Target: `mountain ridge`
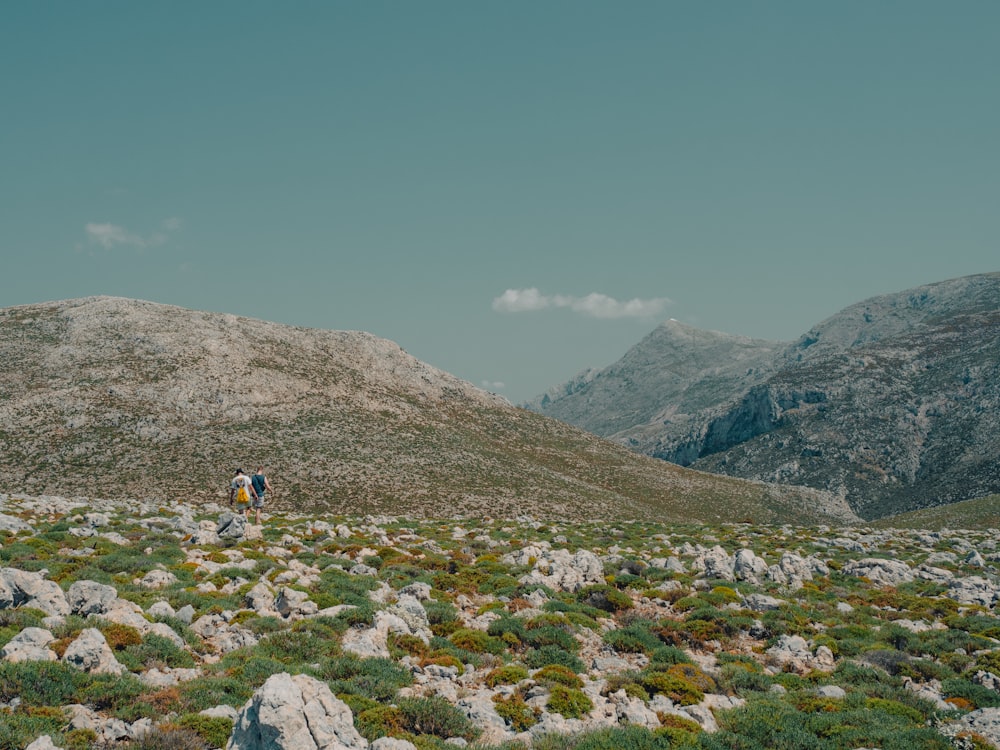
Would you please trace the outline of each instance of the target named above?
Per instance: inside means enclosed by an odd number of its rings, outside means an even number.
[[[693,384],[701,384],[712,397],[693,410],[683,394],[664,392],[625,362],[647,358],[645,339],[615,364],[594,374],[588,383],[569,396],[543,406],[540,412],[572,422],[648,455],[702,470],[764,481],[803,484],[841,494],[862,517],[873,518],[997,492],[1000,487],[1000,448],[997,444],[998,370],[1000,355],[1000,272],[952,279],[858,302],[816,325],[791,344],[769,350],[755,372],[725,380],[717,379],[714,366],[692,374]],[[643,408],[655,400],[661,408],[649,417],[622,428],[614,417],[636,413],[633,402],[614,403],[614,382],[632,376]],[[574,416],[570,402],[581,412],[605,402],[614,404],[615,416],[589,412],[583,420]],[[660,360],[662,370],[675,366]],[[694,358],[705,350],[682,355]],[[614,423],[616,430],[600,429]]]

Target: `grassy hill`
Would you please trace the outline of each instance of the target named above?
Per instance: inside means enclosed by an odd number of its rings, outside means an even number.
[[[991,496],[914,511],[880,519],[870,524],[879,528],[905,528],[934,530],[947,529],[1000,529],[1000,494]]]
[[[623,518],[670,521],[744,520],[764,523],[841,523],[855,520],[845,503],[832,494],[693,472],[639,455],[570,426],[518,408],[411,357],[395,344],[364,333],[297,328],[239,317],[116,298],[100,297],[0,309],[0,475],[0,490],[42,495],[206,501],[223,499],[234,468],[264,464],[276,491],[271,499],[274,510],[484,517],[535,516],[574,520]]]

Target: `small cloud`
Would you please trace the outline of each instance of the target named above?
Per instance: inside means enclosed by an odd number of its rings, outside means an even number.
[[[124,227],[109,223],[88,223],[85,227],[85,231],[90,241],[105,248],[110,249],[118,245],[124,245],[138,247],[143,247],[147,244],[143,238],[128,231]]]
[[[493,300],[492,307],[495,311],[509,313],[536,311],[551,308],[567,308],[580,314],[601,319],[642,318],[653,317],[661,314],[671,301],[665,297],[646,299],[635,298],[627,301],[619,301],[607,295],[595,292],[583,297],[567,295],[544,295],[536,288],[509,289]]]
[[[507,289],[501,296],[494,299],[492,304],[493,310],[501,312],[521,312],[545,309],[551,305],[550,299],[540,294],[537,288],[520,289]]]
[[[499,391],[505,389],[505,383],[501,381],[497,381],[483,380],[481,383],[481,387],[487,390],[492,391]]]
[[[85,225],[85,232],[90,243],[98,245],[110,250],[117,246],[123,246],[141,249],[162,245],[168,241],[168,233],[178,230],[183,224],[181,219],[173,217],[162,221],[160,231],[156,231],[145,237],[129,230],[123,226],[110,223],[101,223],[93,222]]]

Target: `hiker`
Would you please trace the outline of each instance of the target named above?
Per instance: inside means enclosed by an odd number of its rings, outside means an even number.
[[[260,526],[261,520],[261,510],[264,506],[265,494],[272,489],[262,467],[258,466],[254,475],[252,476],[251,481],[255,493],[255,497],[252,504],[255,511],[255,524]]]
[[[245,514],[248,520],[251,497],[256,498],[256,494],[251,479],[244,473],[242,469],[237,469],[230,486],[229,503],[232,508],[235,499],[237,509]]]

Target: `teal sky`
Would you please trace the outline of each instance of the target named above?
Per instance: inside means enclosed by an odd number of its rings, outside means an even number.
[[[666,317],[735,334],[790,340],[839,309],[872,295],[1000,267],[1000,2],[590,2],[586,0],[475,2],[41,2],[5,3],[0,24],[0,307],[107,293],[318,328],[365,330],[393,340],[421,359],[521,402],[591,366],[609,365]]]

